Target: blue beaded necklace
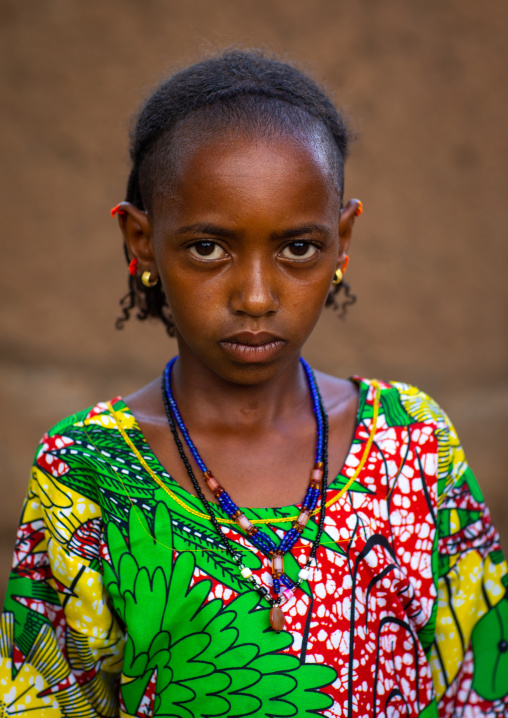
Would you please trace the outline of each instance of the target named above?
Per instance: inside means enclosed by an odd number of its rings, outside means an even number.
[[[178,357],[174,357],[167,365],[163,374],[162,389],[164,403],[168,420],[180,454],[195,489],[227,550],[237,565],[243,578],[249,580],[255,590],[273,606],[270,612],[270,623],[277,632],[283,629],[284,617],[279,605],[291,597],[298,586],[309,577],[309,568],[316,555],[324,527],[327,466],[328,420],[312,369],[304,359],[300,358],[311,394],[313,410],[317,425],[317,434],[315,464],[311,473],[309,485],[302,504],[302,508],[296,521],[277,546],[271,538],[251,523],[207,468],[190,437],[172,392],[171,379],[173,366]],[[239,553],[234,549],[222,530],[208,501],[202,492],[183,449],[176,426],[177,425],[196,463],[202,472],[204,480],[216,497],[221,508],[248,536],[252,544],[272,559],[273,590],[275,598],[256,579],[249,568],[243,564]],[[316,507],[321,495],[320,516],[318,530],[305,566],[300,570],[296,584],[284,572],[284,555],[293,548]]]

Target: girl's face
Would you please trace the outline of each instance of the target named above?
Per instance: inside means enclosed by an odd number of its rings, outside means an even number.
[[[182,360],[199,363],[227,381],[243,384],[252,384],[268,380],[299,357],[301,349],[319,318],[336,270],[344,260],[349,242],[351,222],[348,231],[340,231],[340,201],[326,157],[320,146],[290,138],[261,139],[242,137],[208,140],[181,154],[171,192],[155,195],[151,219],[149,244],[152,258],[147,266],[161,281],[171,310]]]

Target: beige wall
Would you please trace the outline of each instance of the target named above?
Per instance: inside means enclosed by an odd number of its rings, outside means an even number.
[[[3,109],[0,119],[0,186],[2,250],[0,257],[0,389],[2,398],[0,536],[0,571],[4,581],[31,459],[38,437],[59,418],[97,400],[128,393],[157,374],[174,349],[159,327],[132,324],[120,333],[112,328],[126,275],[116,226],[107,210],[122,198],[127,171],[127,126],[129,117],[153,83],[170,69],[227,44],[261,45],[309,64],[350,111],[360,134],[347,171],[347,195],[361,197],[366,210],[358,225],[348,275],[360,300],[344,324],[327,314],[308,347],[307,357],[319,368],[344,375],[358,374],[411,381],[433,395],[453,417],[508,547],[508,413],[507,343],[508,266],[507,215],[508,5],[498,1],[456,0],[214,0],[107,0],[44,0],[29,2],[0,1],[0,78]]]

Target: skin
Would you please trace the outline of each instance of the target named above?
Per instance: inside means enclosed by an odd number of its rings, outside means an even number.
[[[204,461],[238,505],[256,507],[282,506],[297,503],[303,498],[314,461],[316,426],[305,376],[299,362],[301,349],[319,318],[336,269],[342,265],[349,247],[358,201],[350,200],[343,209],[324,153],[312,139],[290,138],[262,139],[242,136],[208,139],[191,147],[181,156],[171,191],[154,196],[150,215],[125,202],[119,220],[130,255],[139,259],[139,273],[147,270],[162,282],[175,324],[180,357],[173,371],[173,390],[183,418]],[[195,493],[171,436],[161,397],[160,378],[125,399],[158,460],[182,486]],[[340,471],[350,446],[356,422],[357,390],[353,383],[315,372],[330,421],[329,458],[330,478]],[[201,480],[206,496],[213,499]],[[201,472],[193,466],[199,481]]]

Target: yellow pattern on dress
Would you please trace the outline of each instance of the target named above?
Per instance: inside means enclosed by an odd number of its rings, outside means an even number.
[[[101,518],[101,510],[98,504],[61,483],[54,477],[34,466],[22,515],[22,524],[43,521],[46,529],[44,538],[31,550],[32,554],[47,552],[53,577],[47,583],[58,593],[69,629],[66,644],[68,663],[64,658],[54,632],[49,624],[43,625],[21,667],[16,671],[11,660],[14,632],[14,614],[7,612],[3,615],[1,635],[5,637],[0,648],[0,716],[30,715],[51,718],[64,715],[73,718],[91,718],[97,715],[114,715],[111,706],[112,677],[121,671],[124,646],[124,634],[107,603],[101,574],[90,567],[91,560],[72,553],[69,545],[73,535],[88,520]],[[78,685],[72,671],[92,670],[100,661],[100,669],[95,678],[83,688]],[[70,681],[71,685],[60,691],[55,690],[62,681]]]

